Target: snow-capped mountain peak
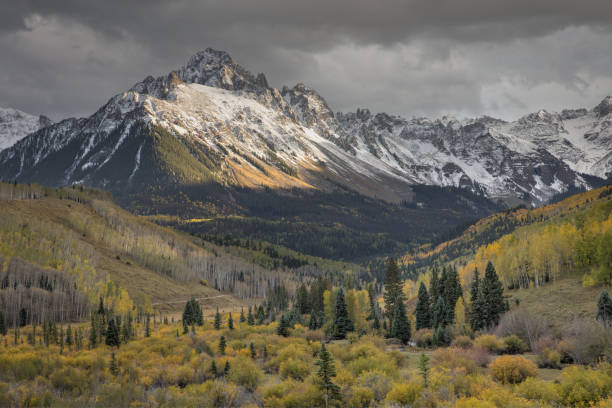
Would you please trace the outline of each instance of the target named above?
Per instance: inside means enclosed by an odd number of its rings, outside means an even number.
[[[34,116],[18,110],[10,108],[0,108],[0,150],[2,150],[10,147],[29,134],[36,131],[41,128],[52,124],[52,121],[48,118],[44,116]]]
[[[460,120],[448,115],[439,119],[417,118],[410,119],[359,109],[353,113],[334,113],[323,97],[313,89],[300,83],[291,88],[270,88],[264,74],[254,75],[239,65],[226,52],[207,49],[192,56],[184,67],[158,78],[148,77],[125,92],[116,96],[89,118],[67,120],[33,134],[0,154],[0,178],[45,182],[49,184],[83,183],[108,188],[119,195],[155,183],[168,182],[196,184],[211,178],[222,184],[258,188],[264,186],[327,189],[340,185],[363,194],[392,201],[411,200],[411,186],[418,184],[461,187],[510,204],[525,202],[541,204],[554,195],[571,189],[590,187],[585,174],[608,178],[612,173],[612,121],[610,117],[610,97],[593,109],[564,110],[560,114],[541,110],[511,122],[488,117]]]

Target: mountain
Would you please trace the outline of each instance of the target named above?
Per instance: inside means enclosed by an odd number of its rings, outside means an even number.
[[[208,49],[192,56],[185,66],[163,77],[149,77],[111,99],[89,118],[70,118],[37,131],[0,153],[0,181],[38,182],[50,186],[81,184],[110,190],[122,205],[138,213],[206,237],[230,234],[264,240],[316,256],[347,259],[399,252],[442,235],[464,223],[488,215],[503,206],[524,203],[538,205],[563,192],[589,188],[612,171],[609,98],[593,109],[528,115],[513,123],[485,117],[460,121],[452,118],[410,120],[362,109],[354,113],[335,113],[316,91],[302,84],[278,89],[270,87],[264,74],[253,75],[224,52]],[[336,250],[339,242],[347,246],[341,251]]]
[[[34,116],[15,109],[7,108],[0,108],[0,151],[10,147],[29,134],[52,124],[51,120],[43,115],[39,116]]]
[[[593,109],[565,110],[558,114],[541,111],[511,122],[485,117],[460,121],[449,117],[433,120],[424,118],[406,119],[381,113],[374,115],[364,108],[352,114],[334,113],[319,93],[301,84],[280,90],[270,87],[263,73],[255,76],[237,64],[225,52],[208,49],[195,55],[180,69],[160,78],[148,77],[127,91],[114,97],[90,118],[69,119],[41,131],[0,155],[2,180],[39,181],[52,185],[83,183],[107,188],[117,193],[130,192],[149,176],[142,169],[159,164],[148,163],[156,146],[153,129],[163,128],[170,144],[178,142],[190,153],[182,163],[172,163],[172,153],[162,158],[172,170],[159,175],[189,183],[213,180],[244,187],[301,188],[330,189],[330,181],[367,195],[393,201],[412,200],[411,186],[419,184],[461,187],[507,203],[525,202],[539,204],[571,188],[589,188],[589,181],[582,174],[604,178],[612,175],[611,97]]]

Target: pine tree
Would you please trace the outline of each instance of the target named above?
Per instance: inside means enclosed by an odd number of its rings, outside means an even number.
[[[229,360],[226,360],[224,368],[224,376],[227,376],[229,374],[230,370],[230,365]]]
[[[612,326],[612,300],[609,296],[606,290],[603,290],[600,295],[597,306],[598,311],[597,314],[597,320],[603,324],[608,327]]]
[[[385,309],[386,316],[390,319],[392,319],[396,304],[404,300],[403,290],[403,285],[397,265],[394,259],[390,257],[388,264],[384,285],[385,289],[384,295]]]
[[[491,262],[488,262],[484,276],[479,286],[482,286],[482,292],[484,300],[482,315],[483,327],[491,327],[497,324],[502,313],[504,313],[506,308],[503,296],[503,287],[497,275],[494,267]]]
[[[229,312],[228,322],[228,326],[229,330],[233,330],[234,328],[232,314],[233,313]]]
[[[266,315],[264,309],[265,308],[261,305],[260,305],[257,310],[257,323],[258,325],[262,325],[264,323]]]
[[[478,269],[476,268],[475,268],[473,276],[472,284],[470,290],[470,303],[474,303],[478,295],[479,285],[480,282]]]
[[[310,305],[310,301],[308,291],[305,284],[302,283],[299,287],[296,293],[296,308],[299,314],[308,314],[311,310]]]
[[[421,353],[418,364],[419,371],[424,381],[423,386],[424,384],[424,388],[428,388],[429,378],[429,358],[425,353]]]
[[[318,327],[317,323],[317,319],[314,312],[310,314],[310,316],[308,326],[309,330],[316,330]]]
[[[452,325],[455,317],[454,314],[455,308],[457,301],[462,294],[462,290],[457,271],[454,266],[450,266],[446,269],[444,283],[442,286],[444,291],[442,295],[443,295],[447,308],[447,314],[445,320],[445,325]]]
[[[110,371],[113,376],[117,376],[119,374],[119,370],[115,355],[114,351],[113,353],[112,351],[111,358],[109,368]]]
[[[250,350],[251,358],[254,359],[256,358],[256,352],[255,347],[253,342],[250,342],[249,346]]]
[[[483,330],[484,326],[484,311],[486,300],[483,291],[482,285],[478,285],[476,292],[476,296],[472,302],[472,309],[470,313],[470,326],[473,331]]]
[[[342,339],[346,338],[346,333],[354,331],[354,324],[350,319],[348,315],[347,307],[344,296],[344,293],[342,289],[338,289],[336,297],[335,308],[335,312],[333,321],[332,336],[337,339]]]
[[[403,301],[396,304],[396,309],[391,323],[391,327],[390,336],[398,339],[405,344],[410,340],[411,334],[411,327],[410,322],[406,315],[405,306]]]
[[[417,302],[415,313],[416,317],[416,331],[425,328],[431,328],[432,324],[431,319],[432,319],[430,305],[430,301],[428,293],[426,288],[423,282],[421,282],[418,293],[418,297]]]
[[[435,265],[431,272],[430,287],[429,292],[429,296],[431,303],[431,309],[434,310],[437,300],[440,295],[439,286],[440,286],[439,282],[438,271]]]
[[[226,340],[224,335],[223,334],[220,338],[218,346],[218,350],[221,355],[223,355],[225,354],[226,344]]]
[[[211,373],[213,377],[217,377],[218,375],[217,369],[216,365],[215,360],[212,360],[211,367]]]
[[[148,314],[146,315],[145,326],[145,337],[147,337],[147,338],[151,336],[151,332],[150,315]]]
[[[439,296],[433,311],[432,327],[435,329],[445,326],[447,313],[447,307],[443,298],[443,297]]]
[[[244,310],[245,309],[241,308],[240,316],[239,317],[239,321],[240,323],[244,323],[246,320],[244,312]]]
[[[97,328],[97,324],[95,318],[95,317],[92,313],[91,320],[91,324],[89,340],[89,346],[91,350],[97,346],[98,339]]]
[[[378,330],[380,330],[381,327],[380,322],[378,315],[379,314],[375,314],[374,316],[373,329]]]
[[[217,330],[219,330],[221,325],[221,316],[219,312],[219,310],[217,307],[214,319],[214,328]]]
[[[284,337],[288,337],[289,335],[289,325],[284,314],[282,314],[277,327],[277,334]]]
[[[70,348],[74,343],[73,335],[73,331],[70,324],[68,327],[66,331],[66,345]]]
[[[0,335],[5,336],[7,333],[7,326],[5,321],[3,312],[1,310],[0,312]]]
[[[183,319],[182,321],[183,329],[183,335],[188,334],[188,326],[187,322]]]
[[[115,319],[111,317],[108,322],[108,325],[106,333],[106,345],[120,347],[120,341],[119,330],[115,322]]]
[[[319,385],[324,394],[326,408],[330,407],[330,402],[337,400],[337,401],[341,400],[340,388],[336,384],[332,382],[332,378],[336,376],[334,361],[329,353],[326,349],[324,344],[322,344],[319,354],[319,360],[315,363],[319,368],[317,374],[319,381]]]
[[[251,306],[250,305],[248,309],[247,320],[247,324],[251,326],[255,325],[255,320],[253,315]]]

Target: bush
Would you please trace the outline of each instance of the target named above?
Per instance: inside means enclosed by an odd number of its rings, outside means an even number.
[[[291,359],[285,361],[280,364],[279,372],[282,379],[291,378],[299,381],[303,381],[310,373],[310,369],[307,363],[301,360],[291,358]]]
[[[475,361],[469,357],[465,350],[457,348],[440,348],[435,351],[432,358],[433,364],[437,366],[452,370],[463,369],[467,375],[477,371],[477,365]]]
[[[532,311],[520,309],[511,312],[505,313],[501,318],[496,330],[496,334],[501,337],[508,336],[514,334],[523,340],[533,350],[536,342],[543,336],[547,335],[549,324],[541,315],[534,315]]]
[[[503,339],[505,347],[505,351],[510,354],[520,354],[528,350],[527,344],[516,335],[511,335]]]
[[[467,355],[469,355],[472,360],[474,360],[477,365],[481,367],[486,367],[489,363],[491,361],[491,357],[489,353],[486,349],[480,348],[473,348],[465,351]]]
[[[559,352],[561,356],[561,363],[570,364],[574,362],[572,355],[572,351],[575,347],[573,339],[563,339],[558,343],[556,348]]]
[[[229,374],[230,381],[236,384],[244,387],[250,391],[254,391],[261,382],[263,377],[263,374],[261,370],[251,359],[242,357],[244,358],[237,358],[232,362]]]
[[[537,366],[531,361],[523,357],[506,355],[496,358],[493,362],[489,364],[489,368],[494,379],[504,384],[517,384],[529,377],[535,377],[537,374]]]
[[[356,387],[352,387],[352,394],[348,402],[348,406],[352,408],[359,408],[371,406],[372,402],[374,399],[374,393],[371,389],[364,387],[358,386],[354,386]]]
[[[543,351],[545,348],[554,349],[557,347],[558,341],[549,336],[543,336],[535,342],[531,350],[535,352],[535,353],[539,353]]]
[[[565,329],[566,337],[572,341],[571,346],[567,351],[573,361],[579,364],[588,364],[596,362],[600,358],[609,355],[610,351],[610,347],[611,333],[593,319],[577,319]]]
[[[571,366],[562,370],[559,391],[561,402],[569,406],[588,406],[600,400],[607,398],[612,393],[612,378],[610,366],[606,364],[604,368],[594,369],[578,366]]]
[[[433,329],[420,329],[415,332],[413,336],[413,340],[419,348],[420,347],[425,348],[429,348],[433,346]]]
[[[387,395],[386,400],[392,403],[396,403],[402,406],[406,406],[414,404],[421,392],[422,388],[420,384],[413,381],[409,382],[397,383],[391,390]]]
[[[480,336],[474,340],[474,348],[482,348],[486,350],[491,353],[498,353],[504,350],[505,346],[504,342],[500,339],[494,335],[486,334],[481,336]]]
[[[472,347],[473,346],[473,342],[471,338],[463,335],[464,336],[460,336],[456,337],[452,343],[452,346],[464,349],[468,349]]]
[[[374,395],[374,399],[378,401],[382,400],[391,389],[391,378],[385,373],[379,370],[375,370],[373,371],[369,371],[362,374],[358,377],[357,382],[358,385],[369,389],[373,391]]]
[[[541,380],[536,378],[527,378],[525,381],[517,385],[516,391],[517,395],[530,400],[537,400],[549,403],[553,403],[557,402],[559,398],[556,385],[548,381]]]
[[[537,355],[536,359],[537,363],[540,368],[550,368],[557,369],[561,367],[561,353],[555,350],[549,348],[545,348],[541,353]]]

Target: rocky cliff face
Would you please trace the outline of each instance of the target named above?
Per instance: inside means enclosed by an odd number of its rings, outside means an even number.
[[[225,185],[280,188],[294,187],[325,190],[340,185],[363,194],[392,201],[411,200],[411,186],[418,184],[461,187],[508,204],[523,202],[539,204],[569,189],[590,187],[585,174],[604,178],[612,175],[612,118],[611,97],[592,109],[567,110],[560,113],[536,112],[511,123],[487,117],[460,121],[452,118],[431,119],[423,118],[406,119],[361,109],[353,113],[335,113],[317,92],[302,84],[280,90],[270,88],[264,74],[254,75],[234,62],[226,52],[208,49],[194,55],[185,66],[163,77],[148,77],[124,93],[116,96],[89,118],[69,119],[38,131],[0,153],[0,176],[1,180],[37,181],[53,185],[80,183],[107,188],[119,194],[167,183],[205,183],[213,181]]]

